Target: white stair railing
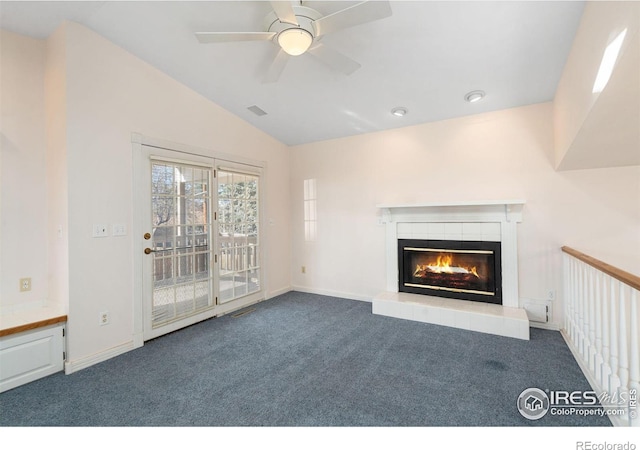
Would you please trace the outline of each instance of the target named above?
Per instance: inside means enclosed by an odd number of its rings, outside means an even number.
[[[640,310],[639,306],[640,278],[568,247],[562,247],[564,254],[564,289],[565,313],[563,335],[591,385],[600,398],[609,399],[602,402],[604,409],[624,409],[623,413],[608,416],[614,425],[625,426],[640,426],[640,394]]]

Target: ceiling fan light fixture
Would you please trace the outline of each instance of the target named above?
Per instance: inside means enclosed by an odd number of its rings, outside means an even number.
[[[286,53],[292,56],[297,56],[307,52],[313,41],[313,36],[307,31],[301,28],[289,28],[279,33],[277,39],[279,45]]]
[[[480,90],[475,90],[477,91],[472,91],[466,94],[464,98],[466,102],[473,103],[477,102],[481,100],[486,96],[485,92]]]

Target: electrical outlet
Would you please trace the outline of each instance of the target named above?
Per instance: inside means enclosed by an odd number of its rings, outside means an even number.
[[[101,326],[109,324],[110,319],[108,311],[104,311],[99,313],[99,325],[101,325]]]
[[[555,298],[555,290],[549,290],[547,294],[547,299],[550,300],[554,300]]]
[[[306,268],[305,266],[301,266],[301,273],[305,274],[306,272]]]
[[[20,292],[24,292],[32,290],[31,289],[31,278],[29,277],[27,278],[21,278],[20,281]]]

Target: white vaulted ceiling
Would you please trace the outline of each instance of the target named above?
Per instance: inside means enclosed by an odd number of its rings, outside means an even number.
[[[290,58],[277,83],[263,83],[263,75],[279,48],[274,43],[265,41],[200,44],[193,34],[200,31],[262,31],[264,17],[272,10],[270,2],[262,1],[148,1],[62,2],[0,1],[0,26],[4,29],[44,39],[66,19],[86,26],[286,144],[294,145],[554,100],[555,92],[583,11],[583,2],[529,1],[468,2],[450,1],[390,1],[392,16],[328,34],[321,39],[323,44],[339,51],[362,66],[349,76],[328,67],[309,54]],[[303,1],[303,5],[326,15],[359,3],[338,1]],[[488,93],[483,101],[471,104],[464,101],[464,94],[478,88]],[[389,113],[396,106],[406,107],[409,113],[402,118]],[[254,105],[268,113],[260,117],[247,109]]]

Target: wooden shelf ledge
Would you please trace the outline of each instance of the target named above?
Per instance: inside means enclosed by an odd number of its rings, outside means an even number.
[[[26,331],[32,330],[67,321],[67,315],[62,315],[60,316],[54,317],[37,321],[19,325],[4,329],[0,329],[0,337],[2,337],[20,333]]]

